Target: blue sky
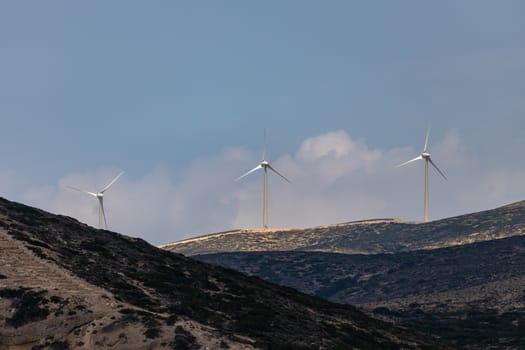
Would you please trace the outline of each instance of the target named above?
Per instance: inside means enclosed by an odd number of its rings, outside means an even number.
[[[270,224],[277,226],[305,226],[381,216],[418,220],[421,215],[423,164],[396,170],[394,165],[416,155],[422,146],[427,122],[432,124],[431,145],[436,162],[451,180],[443,184],[438,177],[431,178],[431,217],[438,218],[487,208],[525,198],[523,151],[525,144],[525,4],[521,1],[368,1],[295,1],[253,2],[239,1],[147,2],[125,1],[5,1],[0,3],[0,106],[2,162],[0,166],[0,195],[96,224],[96,202],[64,189],[65,184],[100,188],[121,169],[127,173],[107,194],[108,221],[113,229],[160,243],[199,234],[260,224],[260,173],[239,184],[230,181],[260,161],[263,128],[268,128],[268,157],[294,182],[290,187],[271,178]],[[306,149],[318,155],[305,155]]]

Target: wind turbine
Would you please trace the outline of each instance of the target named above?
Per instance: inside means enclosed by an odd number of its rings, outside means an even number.
[[[89,195],[93,196],[97,198],[99,202],[99,228],[102,229],[104,228],[102,219],[104,220],[105,228],[108,229],[103,203],[104,194],[125,172],[120,172],[108,185],[103,188],[98,192],[92,192],[88,191],[78,188],[70,186],[66,186],[67,188],[85,193]]]
[[[430,131],[430,127],[428,127],[427,130],[423,152],[418,156],[402,164],[398,165],[398,167],[401,167],[418,160],[425,160],[425,178],[424,182],[425,186],[424,191],[424,222],[428,222],[429,218],[428,211],[429,213],[429,182],[428,178],[429,172],[429,162],[433,166],[444,179],[447,180],[446,176],[444,174],[431,159],[430,154],[427,149],[428,145],[429,135]]]
[[[281,177],[288,182],[291,183],[287,178],[272,167],[266,159],[266,128],[264,131],[264,146],[263,150],[262,161],[254,168],[250,170],[236,179],[235,182],[254,172],[262,168],[264,172],[263,201],[263,227],[268,229],[268,169],[269,169]]]

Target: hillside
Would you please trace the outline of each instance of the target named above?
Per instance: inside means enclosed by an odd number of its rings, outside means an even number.
[[[471,348],[485,349],[489,346],[497,348],[520,349],[525,347],[525,235],[445,248],[388,254],[358,255],[312,252],[250,252],[226,253],[198,256],[201,260],[229,267],[333,301],[359,305],[367,310],[404,326],[415,328]]]
[[[226,269],[212,266],[151,246],[144,241],[103,230],[96,230],[67,217],[54,215],[0,198],[0,349],[163,349],[220,349],[444,349],[443,344],[369,317],[354,307],[332,303]]]
[[[343,303],[362,304],[407,296],[434,293],[470,287],[485,283],[517,277],[525,276],[525,235],[447,248],[390,254],[362,255],[310,252],[275,252],[225,253],[197,256],[200,260],[236,269],[250,275],[256,275],[268,280],[293,287],[311,294]]]
[[[224,252],[255,251],[310,251],[355,254],[371,254],[440,248],[496,239],[525,234],[525,200],[513,204],[494,209],[426,223],[404,223],[399,220],[388,219],[356,222],[305,229],[242,230],[219,233],[173,243],[166,244],[161,247],[167,250],[188,255],[194,255]]]

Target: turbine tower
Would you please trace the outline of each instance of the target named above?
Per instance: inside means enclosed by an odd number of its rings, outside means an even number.
[[[268,229],[268,169],[269,169],[281,177],[288,182],[291,183],[291,181],[274,169],[266,159],[266,128],[264,131],[264,145],[263,150],[262,161],[254,168],[237,178],[235,181],[237,181],[254,172],[262,168],[264,172],[263,181],[263,227]]]
[[[110,183],[98,192],[92,192],[88,191],[78,188],[70,186],[66,186],[67,188],[85,193],[89,195],[93,196],[97,198],[99,203],[99,230],[104,228],[108,229],[104,208],[103,201],[104,194],[125,172],[120,172]],[[103,224],[104,220],[104,226]]]
[[[429,162],[433,166],[444,179],[447,180],[446,176],[444,174],[431,159],[430,154],[427,149],[428,145],[429,135],[430,131],[430,127],[428,127],[427,130],[423,152],[418,156],[402,164],[398,165],[398,167],[401,167],[418,160],[424,160],[425,162],[424,197],[424,222],[429,222],[429,178],[428,180],[429,174]]]

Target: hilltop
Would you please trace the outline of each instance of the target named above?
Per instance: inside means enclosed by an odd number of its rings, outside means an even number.
[[[447,349],[443,343],[370,317],[352,306],[336,304],[227,269],[213,266],[151,246],[143,240],[89,227],[71,218],[55,215],[0,198],[0,349],[154,349],[170,348],[175,349],[336,349]]]
[[[449,247],[525,234],[525,200],[495,209],[424,223],[405,223],[398,219],[386,219],[363,221],[303,229],[257,229],[229,231],[162,245],[163,249],[188,255],[211,254],[211,253],[248,251],[308,251],[353,254],[376,254]]]

